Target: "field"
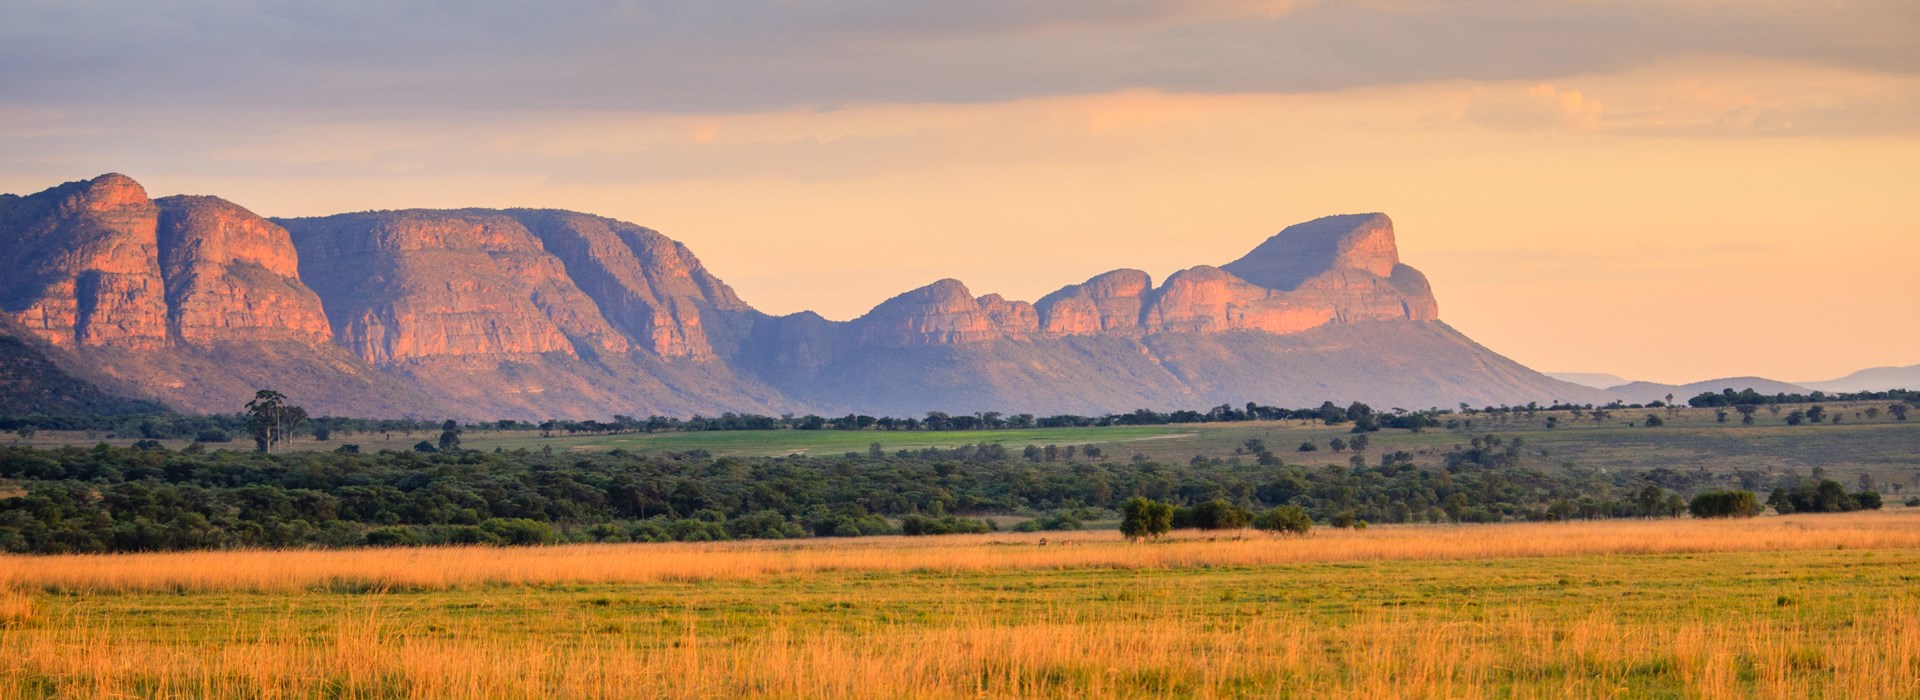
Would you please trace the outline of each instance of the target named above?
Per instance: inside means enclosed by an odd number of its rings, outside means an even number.
[[[1741,521],[1670,520],[1321,530],[1304,538],[1187,535],[1152,544],[1129,544],[1106,532],[693,544],[0,557],[0,697],[90,696],[325,697],[1313,697],[1911,697],[1920,692],[1920,510],[1897,508],[1878,513],[1773,517]]]

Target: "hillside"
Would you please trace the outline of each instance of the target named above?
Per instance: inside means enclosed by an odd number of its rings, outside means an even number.
[[[833,323],[809,312],[776,318],[751,307],[682,244],[641,226],[581,213],[525,209],[405,210],[270,220],[214,196],[151,197],[132,178],[111,174],[0,202],[0,311],[62,361],[189,411],[232,411],[258,387],[276,387],[317,412],[351,415],[531,419],[726,412],[1116,411],[1214,406],[1221,403],[1313,404],[1330,399],[1403,407],[1605,401],[1606,393],[1539,375],[1475,343],[1440,321],[1439,305],[1425,276],[1400,260],[1392,222],[1383,214],[1337,215],[1286,228],[1232,262],[1177,271],[1156,285],[1145,272],[1117,269],[1029,302],[973,293],[959,280],[941,280],[889,299],[854,321]]]

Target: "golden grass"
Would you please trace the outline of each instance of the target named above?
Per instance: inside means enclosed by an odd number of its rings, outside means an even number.
[[[1154,544],[1129,544],[1111,532],[1008,534],[692,544],[573,545],[529,548],[446,547],[366,550],[237,551],[106,555],[0,556],[0,587],[62,591],[259,591],[388,589],[433,590],[497,584],[640,583],[663,581],[734,580],[827,571],[962,571],[1083,568],[1157,568],[1390,560],[1446,560],[1585,555],[1897,548],[1920,548],[1920,510],[1903,509],[1881,512],[1758,518],[1746,520],[1638,520],[1450,526],[1392,526],[1353,531],[1320,529],[1307,538],[1281,538],[1255,533],[1201,535],[1188,533]]]
[[[34,611],[32,597],[24,592],[15,590],[10,587],[0,586],[0,628],[20,626],[32,619]]]
[[[1527,697],[1871,698],[1920,696],[1920,590],[1912,587],[1920,549],[1920,511],[1723,521],[1671,520],[1327,530],[1307,538],[1185,536],[1163,544],[1126,544],[1110,533],[999,535],[694,545],[637,545],[28,557],[0,558],[0,697],[721,698]]]
[[[1505,611],[1485,619],[1425,620],[1372,611],[1347,624],[1329,625],[1287,614],[1218,621],[1176,615],[1087,621],[1068,615],[1016,624],[965,621],[933,630],[886,625],[802,635],[779,627],[749,635],[698,633],[692,626],[669,641],[613,637],[573,647],[538,639],[415,634],[383,625],[376,608],[345,616],[330,635],[307,639],[290,631],[208,646],[124,639],[111,628],[76,627],[26,638],[0,637],[0,697],[71,696],[558,698],[960,698],[1074,697],[1079,698],[1298,696],[1451,698],[1492,696],[1854,698],[1913,697],[1920,689],[1920,610],[1911,602],[1889,614],[1855,616],[1838,627],[1754,619],[1666,624],[1624,623],[1602,610],[1571,620],[1540,619],[1525,610]]]

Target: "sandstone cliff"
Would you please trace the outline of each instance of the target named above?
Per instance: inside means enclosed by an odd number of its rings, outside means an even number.
[[[1438,306],[1424,276],[1399,260],[1392,222],[1379,213],[1329,217],[1286,228],[1230,264],[1181,269],[1156,286],[1144,271],[1116,270],[1059,290],[1033,303],[974,293],[958,280],[942,280],[887,300],[856,320],[834,323],[809,312],[774,318],[752,309],[680,243],[640,226],[584,214],[547,210],[406,210],[269,221],[215,197],[150,198],[131,178],[107,175],[26,196],[0,195],[0,334],[25,336],[73,372],[190,410],[232,412],[256,387],[278,387],[320,413],[534,419],[721,412],[1115,411],[1209,406],[1224,402],[1311,403],[1330,399],[1406,406],[1596,399],[1591,390],[1550,380],[1474,344],[1438,321]]]
[[[1032,306],[991,295],[974,300],[958,280],[944,280],[889,300],[856,322],[862,341],[896,347],[936,344],[972,344],[995,340],[1024,339],[1038,332],[1050,338],[1077,335],[1137,337],[1158,333],[1216,333],[1251,330],[1284,336],[1325,325],[1380,320],[1437,320],[1437,304],[1423,274],[1399,262],[1391,221],[1382,214],[1332,216],[1290,227],[1273,236],[1245,256],[1222,267],[1200,266],[1176,272],[1157,289],[1144,271],[1119,269],[1055,291]]]
[[[158,210],[139,184],[120,174],[107,174],[89,181],[69,183],[37,194],[0,203],[0,259],[11,267],[0,287],[0,303],[17,323],[57,347],[117,345],[145,349],[168,344],[166,295],[159,269],[157,235]]]
[[[174,338],[190,344],[202,345],[218,341],[284,339],[324,345],[333,338],[318,296],[300,281],[297,255],[286,231],[238,206],[213,197],[177,196],[155,200],[160,212],[157,237],[161,276],[165,283],[169,328]]]

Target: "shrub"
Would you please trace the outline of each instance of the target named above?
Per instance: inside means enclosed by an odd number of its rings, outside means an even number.
[[[1313,521],[1305,509],[1295,506],[1279,506],[1265,512],[1254,518],[1251,524],[1257,529],[1282,535],[1308,534],[1313,526]]]
[[[552,527],[545,523],[525,518],[492,518],[481,523],[480,528],[506,544],[521,545],[550,544],[558,539]]]
[[[1245,508],[1223,499],[1213,499],[1191,509],[1184,509],[1184,513],[1176,513],[1174,519],[1177,525],[1206,530],[1239,529],[1247,527],[1253,519],[1253,514]]]
[[[1695,518],[1740,518],[1753,517],[1760,514],[1765,508],[1754,492],[1742,490],[1726,492],[1715,491],[1698,494],[1689,503],[1688,510]]]
[[[384,527],[374,529],[366,533],[365,539],[366,545],[378,547],[416,546],[423,543],[421,538],[410,529],[399,527]]]
[[[1137,496],[1130,499],[1124,504],[1121,531],[1131,541],[1157,538],[1171,531],[1174,509],[1171,504],[1152,500]]]

